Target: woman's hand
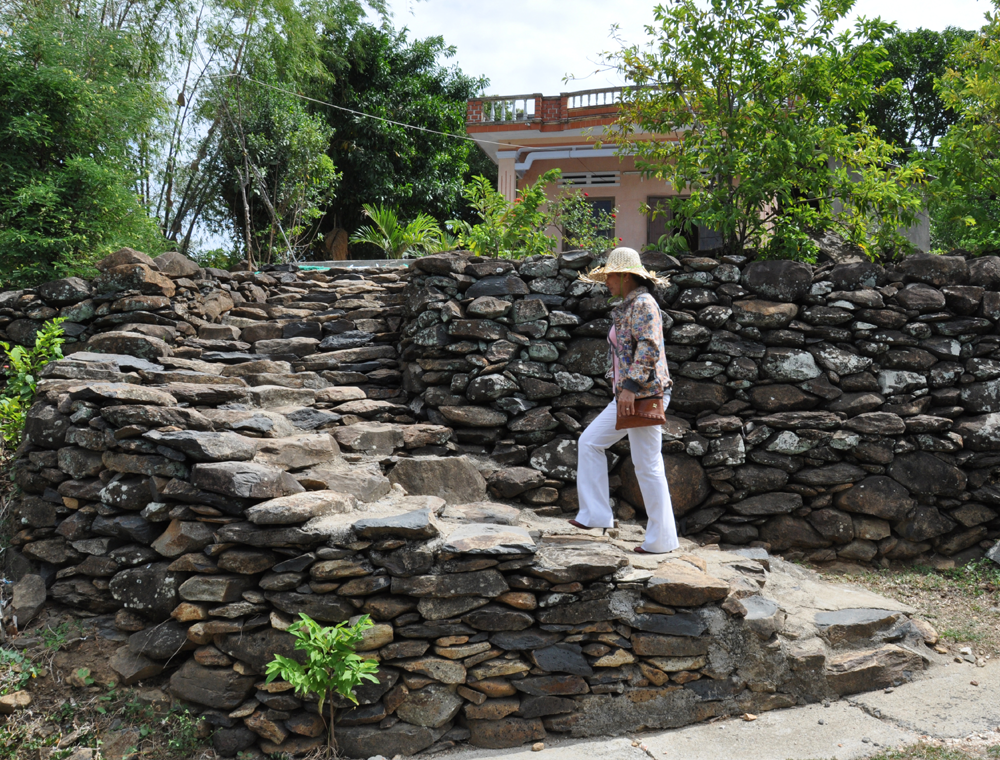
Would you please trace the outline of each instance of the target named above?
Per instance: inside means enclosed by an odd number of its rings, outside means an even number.
[[[623,390],[618,398],[618,416],[630,416],[634,413],[636,396],[634,392],[627,390]]]

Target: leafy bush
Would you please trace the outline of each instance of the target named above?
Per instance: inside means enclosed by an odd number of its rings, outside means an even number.
[[[425,253],[437,249],[441,241],[442,233],[437,223],[430,215],[423,213],[418,214],[415,219],[406,224],[400,223],[397,212],[383,206],[364,204],[364,213],[373,223],[362,227],[350,238],[350,242],[356,244],[368,244],[376,246],[390,259],[401,259],[410,251]]]
[[[480,255],[497,258],[524,257],[552,252],[556,241],[545,232],[553,222],[551,215],[544,207],[548,200],[545,189],[548,184],[558,181],[562,174],[557,168],[541,175],[532,185],[519,191],[516,199],[511,203],[483,177],[474,177],[462,193],[474,214],[480,221],[474,225],[464,221],[453,221],[448,223],[456,233],[460,246]]]
[[[377,660],[366,659],[355,653],[356,646],[362,640],[364,631],[374,627],[369,615],[362,615],[353,625],[343,622],[331,627],[324,627],[305,614],[300,613],[300,619],[287,630],[296,638],[295,649],[306,651],[306,662],[301,664],[290,658],[276,654],[266,669],[268,684],[280,676],[294,687],[297,694],[304,696],[312,692],[318,696],[318,712],[322,718],[324,706],[329,703],[328,744],[334,747],[334,708],[332,697],[337,694],[357,705],[353,691],[364,679],[376,683],[378,679],[373,675],[379,669]]]
[[[566,249],[585,250],[594,253],[601,253],[615,246],[616,240],[614,236],[617,209],[607,212],[593,207],[587,199],[587,193],[577,191],[565,194],[548,208],[554,225],[560,229]]]
[[[56,318],[46,323],[37,334],[34,347],[29,349],[22,346],[16,346],[0,341],[6,360],[3,368],[7,378],[5,387],[0,394],[0,434],[5,444],[13,448],[20,443],[26,413],[32,402],[37,385],[39,371],[51,361],[62,358],[62,346],[65,340],[62,324],[65,318]]]

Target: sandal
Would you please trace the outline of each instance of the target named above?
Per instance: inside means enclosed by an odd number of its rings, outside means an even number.
[[[594,529],[586,526],[579,522],[573,519],[571,519],[567,522],[574,527],[585,530]],[[602,535],[606,534],[607,528],[602,528]]]
[[[651,552],[644,549],[640,546],[636,546],[633,550],[635,553],[642,554],[656,554],[653,552]]]

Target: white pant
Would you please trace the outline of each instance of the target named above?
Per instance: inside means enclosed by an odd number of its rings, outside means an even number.
[[[613,400],[586,429],[579,439],[577,478],[579,506],[577,521],[589,527],[613,527],[613,515],[610,505],[609,476],[605,450],[628,434],[635,472],[643,498],[648,519],[645,538],[642,548],[649,552],[660,553],[672,551],[679,546],[670,496],[661,451],[662,435],[660,426],[655,426],[616,430],[617,406]],[[666,394],[663,402],[669,403]]]

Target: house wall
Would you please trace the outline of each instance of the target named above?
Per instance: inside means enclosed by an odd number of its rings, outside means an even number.
[[[564,159],[552,160],[536,159],[518,182],[518,189],[531,185],[545,172],[558,167],[564,173],[613,171],[620,171],[620,185],[615,187],[605,187],[581,188],[593,198],[613,198],[618,209],[616,221],[615,237],[621,239],[618,244],[641,250],[647,243],[647,218],[640,209],[650,196],[667,196],[676,194],[672,186],[663,181],[643,179],[635,168],[634,158],[600,157],[591,159]],[[549,197],[555,199],[564,188],[550,187],[548,191]]]

